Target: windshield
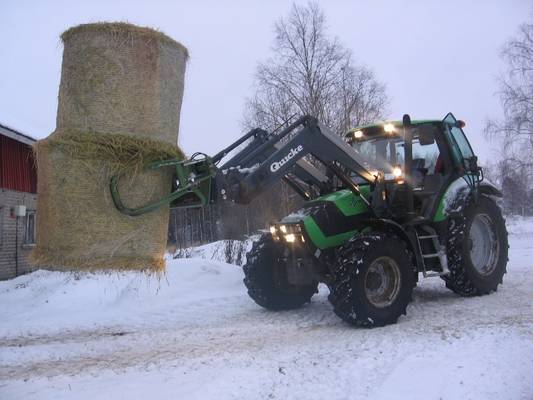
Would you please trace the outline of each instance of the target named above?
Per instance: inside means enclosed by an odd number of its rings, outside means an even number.
[[[357,152],[361,158],[363,166],[373,174],[380,172],[384,174],[386,179],[391,179],[394,167],[398,167],[404,170],[404,149],[403,128],[397,127],[394,132],[388,133],[384,133],[373,127],[371,128],[355,131],[350,141],[351,145]],[[432,124],[429,124],[412,127],[413,140],[412,145],[413,160],[423,160],[423,164],[430,172],[434,169],[439,152],[435,137],[438,127]]]
[[[400,163],[403,164],[403,139],[397,138],[393,138],[379,137],[381,138],[371,139],[359,142],[356,142],[352,144],[354,148],[362,158],[364,162],[363,164],[365,168],[371,171],[379,171],[386,174],[391,173],[393,168]]]

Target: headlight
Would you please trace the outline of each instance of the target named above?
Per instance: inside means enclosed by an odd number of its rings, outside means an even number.
[[[302,226],[298,223],[293,224],[276,224],[269,227],[270,232],[272,236],[275,241],[283,240],[288,243],[305,242],[304,237],[302,233]]]
[[[363,137],[363,132],[361,130],[357,130],[353,132],[353,135],[355,139],[359,139]]]
[[[286,242],[290,243],[294,243],[296,241],[296,237],[295,234],[286,234],[284,238],[285,238]]]
[[[393,124],[389,123],[388,123],[384,125],[384,131],[387,133],[393,133],[395,130],[395,128]]]
[[[401,168],[399,167],[395,167],[392,169],[392,173],[395,178],[400,178],[402,176],[403,172]]]

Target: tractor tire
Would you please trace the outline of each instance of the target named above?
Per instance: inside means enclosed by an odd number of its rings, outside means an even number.
[[[412,291],[416,284],[416,269],[411,255],[403,241],[391,234],[380,232],[373,232],[360,236],[356,236],[338,250],[338,260],[330,288],[329,302],[333,305],[335,314],[345,321],[353,325],[367,327],[380,326],[395,323],[401,314],[405,315],[407,306],[412,301]]]
[[[285,310],[297,308],[309,302],[312,296],[317,292],[318,282],[308,285],[294,285],[288,282],[286,270],[287,266],[285,262],[282,258],[284,248],[282,244],[275,243],[270,234],[264,234],[258,241],[254,243],[251,251],[247,254],[246,263],[243,267],[245,276],[244,283],[248,291],[249,296],[259,305],[270,310]]]
[[[471,296],[488,294],[497,290],[498,285],[502,283],[508,259],[508,235],[501,211],[497,204],[492,199],[480,195],[479,202],[470,204],[466,209],[463,217],[450,219],[449,235],[447,241],[447,251],[449,274],[442,277],[449,289],[462,296]]]

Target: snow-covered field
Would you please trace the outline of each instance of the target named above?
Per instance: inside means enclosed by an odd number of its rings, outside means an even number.
[[[327,301],[327,289],[323,287],[311,304],[299,310],[274,313],[259,308],[245,294],[240,267],[200,258],[168,261],[168,273],[161,281],[134,273],[90,275],[40,271],[0,284],[0,399],[297,399],[533,399],[533,220],[514,220],[509,222],[511,249],[507,275],[500,290],[492,295],[478,298],[461,298],[446,289],[439,278],[422,280],[416,290],[413,303],[396,325],[367,330],[347,326],[334,315]]]

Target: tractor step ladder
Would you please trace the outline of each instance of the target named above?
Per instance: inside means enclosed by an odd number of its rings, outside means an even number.
[[[441,276],[446,275],[450,273],[448,266],[445,246],[441,245],[438,239],[438,235],[434,229],[428,226],[421,227],[429,234],[419,235],[415,229],[415,235],[417,239],[417,243],[421,255],[422,269],[423,274],[424,278],[428,277]],[[441,268],[441,272],[428,272],[426,266],[425,260],[432,258],[438,258]],[[421,240],[431,240],[435,253],[423,253],[421,244]]]

